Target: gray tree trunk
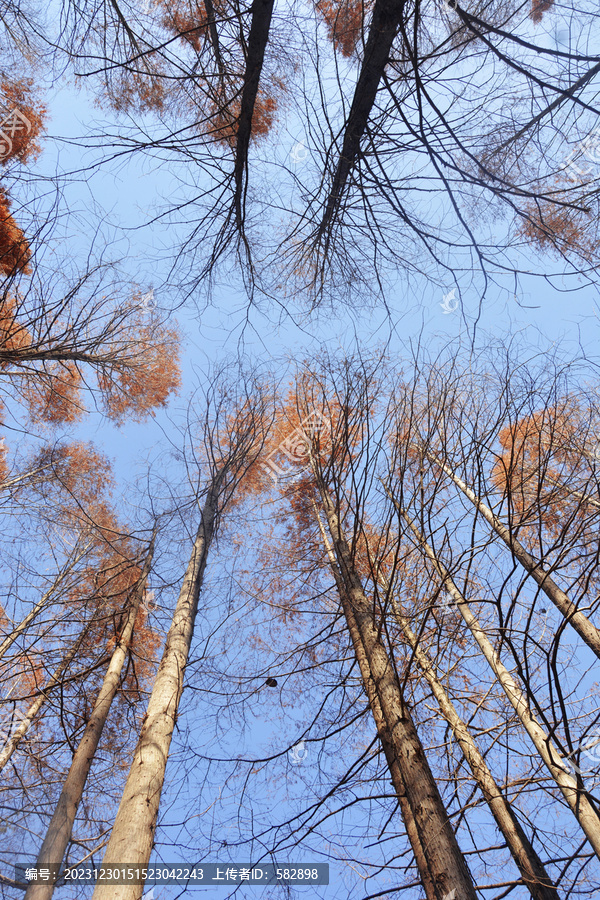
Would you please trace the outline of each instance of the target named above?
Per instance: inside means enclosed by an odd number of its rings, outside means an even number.
[[[402,512],[403,516],[416,537],[425,555],[433,562],[442,582],[456,604],[457,608],[504,691],[510,703],[520,719],[546,766],[578,821],[596,854],[600,859],[600,817],[583,790],[578,785],[576,780],[566,768],[557,745],[539,723],[530,710],[526,697],[495,651],[484,630],[472,612],[469,605],[454,583],[448,571],[437,558],[434,552],[418,529],[412,523],[406,514]]]
[[[123,667],[133,635],[134,626],[141,601],[143,597],[152,563],[155,537],[154,532],[146,557],[142,573],[126,611],[125,621],[113,653],[91,715],[75,753],[36,862],[36,867],[45,867],[52,864],[61,864],[71,837],[77,810],[81,801],[89,772],[110,711],[112,702],[117,692]],[[50,900],[55,886],[52,882],[30,882],[24,900]]]
[[[146,867],[150,860],[171,740],[175,726],[193,632],[200,590],[215,526],[219,475],[211,484],[202,512],[201,519],[176,606],[140,735],[108,845],[104,856],[103,865],[128,863],[138,867]],[[139,900],[143,892],[143,884],[109,885],[97,884],[92,900]]]
[[[350,551],[333,503],[321,479],[317,474],[317,484],[326,516],[344,589],[340,595],[350,630],[358,633],[357,643],[362,644],[369,669],[365,682],[367,697],[372,690],[376,693],[385,721],[385,727],[402,782],[402,787],[415,824],[425,869],[422,875],[423,883],[433,885],[435,900],[445,900],[449,896],[456,896],[462,900],[476,900],[477,895],[467,866],[429,766],[407,705],[405,704],[393,664],[379,637],[372,610],[352,561]]]
[[[497,534],[508,546],[516,559],[536,582],[560,612],[600,660],[600,631],[590,621],[571,601],[565,592],[556,584],[552,578],[499,519],[487,505],[445,464],[427,453],[429,459],[439,465],[472,503]]]

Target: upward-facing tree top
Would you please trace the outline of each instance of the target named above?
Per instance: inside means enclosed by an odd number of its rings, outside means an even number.
[[[597,267],[597,84],[600,62],[592,44],[598,26],[593,3],[570,9],[549,3],[490,3],[477,7],[433,0],[427,2],[307,3],[299,7],[258,1],[242,6],[234,0],[183,0],[174,5],[156,1],[137,11],[99,1],[82,9],[63,7],[63,29],[57,43],[100,90],[100,77],[110,102],[128,113],[127,123],[110,140],[136,147],[191,167],[182,198],[170,212],[190,226],[176,275],[180,284],[197,285],[206,277],[241,262],[245,285],[282,302],[320,303],[328,298],[356,303],[385,290],[388,279],[400,272],[465,287],[476,272],[502,283],[505,273],[534,271],[547,276],[548,256],[557,269],[580,271],[594,281]],[[568,43],[560,47],[547,40],[547,27],[568,31]]]

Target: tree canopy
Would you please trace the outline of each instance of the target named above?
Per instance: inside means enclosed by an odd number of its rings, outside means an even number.
[[[594,341],[598,325],[598,10],[593,3],[559,5],[552,0],[321,0],[293,3],[270,0],[61,0],[47,9],[33,0],[6,0],[0,26],[0,485],[0,889],[7,900],[138,900],[160,890],[170,900],[197,888],[227,896],[354,898],[401,897],[409,900],[565,900],[600,890],[599,704],[600,624],[600,372]],[[199,867],[167,885],[148,873],[154,865]],[[137,876],[107,884],[99,867],[130,866]]]

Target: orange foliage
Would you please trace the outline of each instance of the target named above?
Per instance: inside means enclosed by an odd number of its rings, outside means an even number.
[[[19,324],[16,320],[17,311],[16,306],[16,299],[9,295],[4,298],[0,307],[0,350],[7,351],[23,349],[31,345],[31,337],[26,328]],[[7,360],[0,359],[0,368],[4,368],[9,364]]]
[[[73,580],[65,596],[71,607],[87,608],[97,616],[85,641],[85,647],[92,652],[99,645],[105,646],[109,653],[115,644],[115,631],[119,631],[123,613],[139,583],[142,572],[135,550],[113,511],[98,495],[105,485],[105,478],[98,477],[94,486],[97,490],[94,497],[86,497],[84,529],[88,551],[84,565]],[[84,500],[81,489],[74,499],[80,502]]]
[[[136,338],[136,355],[131,358],[127,366],[117,367],[100,375],[98,379],[108,416],[121,425],[127,416],[135,421],[142,421],[149,415],[153,415],[156,408],[165,406],[170,395],[178,391],[181,383],[179,356],[179,337],[176,330],[145,323],[138,323]]]
[[[331,452],[330,432],[331,426],[327,413],[316,408],[302,416],[297,409],[295,392],[290,391],[281,411],[277,416],[269,433],[260,462],[264,475],[273,482],[281,478],[287,479],[309,474],[308,468],[311,452],[317,456],[327,451]],[[269,484],[268,480],[263,482],[263,486]]]
[[[5,437],[0,438],[0,482],[4,481],[8,476],[7,453],[8,453],[7,449],[5,445]],[[1,613],[0,615],[0,623],[1,621]]]
[[[364,29],[365,14],[371,3],[364,3],[359,0],[317,0],[316,7],[327,25],[328,35],[336,50],[346,57],[350,57],[355,52],[358,41]]]
[[[18,271],[22,271],[26,274],[30,274],[31,270],[28,264],[31,258],[31,250],[22,230],[17,225],[10,212],[10,201],[5,191],[0,187],[0,271],[8,275],[13,275]]]
[[[31,99],[32,82],[28,79],[11,83],[5,82],[0,83],[0,120],[8,123],[0,127],[0,162],[5,163],[10,159],[15,158],[24,163],[34,159],[39,155],[41,148],[37,140],[44,126],[46,107],[39,105],[33,105]]]
[[[113,533],[112,541],[99,545],[99,562],[94,561],[91,566],[87,567],[67,595],[72,604],[80,604],[92,601],[94,609],[100,609],[111,618],[100,623],[93,636],[92,642],[96,644],[106,640],[110,643],[105,632],[112,633],[112,614],[121,612],[130,594],[139,580],[141,570],[126,557],[128,547],[123,541],[119,547]]]
[[[269,431],[259,462],[264,474],[262,486],[269,486],[281,479],[282,487],[290,484],[295,491],[300,484],[303,490],[312,478],[310,456],[319,461],[320,467],[325,467],[332,458],[339,463],[339,473],[345,468],[352,450],[359,445],[364,436],[365,419],[358,415],[349,398],[342,403],[308,368],[298,379],[296,386],[291,388],[284,399]],[[371,409],[376,398],[370,397]]]
[[[112,653],[125,621],[125,614],[140,587],[142,572],[141,564],[134,560],[134,551],[128,539],[117,535],[119,528],[117,522],[113,520],[113,528],[110,539],[104,527],[107,544],[101,549],[102,557],[101,568],[89,571],[85,587],[96,608],[100,605],[105,614],[95,630],[94,640],[96,644],[105,644],[107,651]],[[131,640],[129,646],[134,665],[123,682],[123,689],[129,700],[139,699],[139,685],[148,685],[154,673],[157,656],[162,642],[161,638],[148,622],[149,606],[147,599],[150,593],[144,589],[141,603],[138,608]]]
[[[553,250],[562,255],[568,252],[574,252],[587,261],[591,263],[597,260],[597,241],[595,217],[585,210],[556,205],[546,201],[540,204],[530,201],[523,210],[527,217],[521,219],[519,226],[520,233],[541,251]],[[566,199],[557,194],[556,200]]]
[[[53,425],[73,422],[80,418],[85,411],[81,398],[81,387],[82,379],[76,364],[72,362],[49,362],[44,365],[44,370],[31,377],[23,392],[29,407],[31,419],[42,421]]]
[[[548,447],[549,429],[548,413],[541,412],[522,419],[502,429],[499,434],[499,441],[503,451],[491,470],[491,481],[503,493],[510,492],[512,501],[516,508],[523,511],[529,507],[536,496],[536,486],[539,481],[541,456]]]
[[[578,445],[577,436],[578,411],[575,402],[565,404],[562,409],[550,408],[522,418],[501,430],[499,440],[503,450],[491,471],[492,482],[504,494],[509,495],[512,508],[522,522],[541,523],[551,531],[556,531],[562,522],[566,521],[571,510],[578,512],[578,501],[569,492],[577,476],[586,472],[587,460]],[[580,514],[586,514],[582,505]]]
[[[140,605],[135,622],[131,645],[135,666],[135,673],[129,673],[124,682],[124,688],[130,699],[139,699],[138,681],[145,685],[150,683],[155,670],[155,666],[162,640],[158,633],[151,626],[148,620],[148,611],[145,605]]]
[[[115,362],[98,374],[98,384],[108,416],[121,425],[127,415],[140,422],[155,409],[166,404],[171,393],[175,392],[180,388],[179,347],[179,336],[176,329],[164,327],[154,323],[141,313],[128,320],[128,331],[122,334],[121,345],[115,353]],[[76,422],[85,412],[82,397],[83,380],[78,364],[69,360],[41,361],[40,367],[27,368],[21,393],[27,404],[32,419],[54,425]],[[31,337],[27,329],[18,323],[15,298],[8,296],[0,308],[0,353],[31,347]],[[0,359],[0,368],[6,368],[11,362]]]
[[[543,16],[543,13],[549,10],[554,4],[554,0],[532,0],[532,7],[530,12],[530,16],[533,21],[537,23],[541,21]]]
[[[34,459],[31,469],[46,469],[53,474],[47,485],[48,490],[59,489],[63,499],[55,496],[55,506],[58,512],[59,507],[64,506],[64,492],[74,498],[74,511],[81,520],[81,509],[85,510],[90,509],[93,519],[99,523],[100,530],[105,529],[109,540],[116,527],[105,507],[97,508],[103,495],[109,495],[113,485],[111,465],[107,458],[94,449],[91,443],[74,442],[64,445],[44,448]]]
[[[241,101],[239,98],[231,103],[224,103],[218,106],[213,103],[212,105],[210,134],[216,142],[235,148],[236,144]],[[267,96],[259,90],[254,107],[251,132],[253,140],[257,140],[267,135],[272,127],[277,106],[277,102],[275,98]]]
[[[114,84],[108,94],[108,99],[112,107],[118,111],[136,110],[140,112],[151,111],[163,112],[165,102],[166,90],[163,81],[160,76],[153,73],[143,73],[127,71],[122,77],[116,76]]]
[[[162,23],[165,28],[181,37],[186,42],[191,45],[196,52],[200,52],[205,38],[208,33],[208,19],[204,3],[194,3],[192,8],[185,11],[170,8]]]
[[[89,505],[84,510],[85,516],[83,520],[88,544],[103,558],[109,554],[118,553],[120,560],[129,560],[133,553],[114,512],[103,495],[106,493],[105,480],[102,476],[95,479],[97,490],[93,497],[89,491],[90,496],[86,499]],[[76,500],[87,491],[79,484]],[[95,455],[102,464],[105,460],[98,454],[92,453],[92,459]],[[76,511],[78,523],[82,522],[82,516]],[[95,565],[94,572],[99,567]],[[87,459],[88,464],[92,461]]]
[[[354,564],[361,579],[368,579],[382,586],[387,586],[392,573],[394,561],[393,549],[386,545],[385,536],[380,534],[368,523],[364,523],[360,533],[357,537]]]
[[[586,233],[586,226],[591,222],[584,219],[579,211],[556,206],[546,208],[541,216],[538,208],[531,205],[525,211],[529,217],[521,223],[520,229],[521,233],[541,250],[555,250],[562,254],[574,249],[581,256],[591,262],[596,253],[596,243],[593,237]]]
[[[23,697],[31,702],[37,694],[47,679],[47,674],[42,661],[43,657],[41,653],[31,651],[24,655],[24,660],[27,666],[26,670],[19,674],[18,678],[20,691]],[[24,703],[25,708],[30,704]]]
[[[10,620],[6,614],[4,607],[0,603],[0,634],[7,634],[11,632],[13,628],[12,624]]]

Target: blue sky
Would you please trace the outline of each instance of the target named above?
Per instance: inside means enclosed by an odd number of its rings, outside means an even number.
[[[148,217],[170,197],[182,193],[175,170],[141,154],[85,172],[85,167],[102,156],[99,148],[81,150],[81,144],[99,119],[109,119],[115,132],[119,126],[111,112],[99,110],[89,95],[67,83],[57,85],[49,97],[50,116],[47,142],[34,172],[48,176],[79,171],[78,179],[64,181],[64,206],[78,212],[79,220],[90,225],[71,229],[69,248],[75,258],[85,253],[99,212],[105,217],[96,244],[109,241],[124,270],[144,291],[153,289],[156,304],[166,312],[173,308],[183,336],[183,390],[169,408],[144,425],[128,424],[117,430],[94,412],[73,432],[92,441],[114,459],[119,488],[127,504],[130,486],[152,463],[160,474],[166,440],[177,441],[177,427],[184,424],[187,398],[214,364],[242,349],[249,359],[264,362],[278,370],[326,344],[330,350],[351,351],[358,341],[364,348],[387,346],[390,353],[400,355],[420,341],[433,350],[455,341],[466,349],[472,344],[474,320],[478,319],[475,346],[480,348],[489,337],[516,341],[526,356],[558,345],[564,354],[598,356],[600,308],[596,289],[578,284],[577,276],[524,277],[518,294],[511,293],[508,277],[502,291],[491,287],[480,309],[480,296],[473,285],[460,294],[461,305],[454,308],[453,283],[434,285],[424,277],[413,276],[409,284],[399,275],[386,296],[387,308],[349,311],[344,309],[312,316],[293,308],[286,315],[262,302],[249,310],[239,284],[218,283],[209,300],[200,294],[193,303],[180,307],[176,293],[169,284],[170,249],[185,235],[184,228],[162,222],[147,226]],[[177,783],[177,773],[188,747],[176,746],[167,775],[169,797],[161,834],[163,855],[169,834],[185,829],[177,820],[183,809],[189,810],[196,784]],[[290,735],[279,736],[270,701],[258,698],[238,753],[259,754],[276,743],[286,745]],[[288,768],[287,780],[279,783],[278,803],[292,805],[298,795],[310,795],[312,773],[308,766]],[[281,128],[278,152],[284,159],[306,139],[295,121]],[[341,865],[331,890],[305,892],[310,896],[342,897],[347,868]],[[561,264],[531,250],[531,270],[557,273]],[[221,589],[218,573],[210,581],[212,614],[217,614]],[[187,691],[183,699],[184,717],[193,717],[198,698]],[[310,160],[297,153],[296,172]],[[227,741],[236,748],[235,727],[228,732]],[[177,891],[161,889],[159,898],[175,896]],[[199,809],[210,806],[203,795]],[[305,711],[298,709],[299,728]],[[457,250],[457,258],[463,266],[463,253]]]

